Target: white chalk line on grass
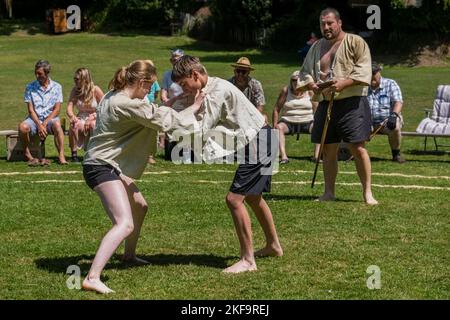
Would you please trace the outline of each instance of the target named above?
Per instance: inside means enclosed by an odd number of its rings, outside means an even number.
[[[80,171],[37,171],[33,172],[0,172],[0,176],[5,176],[24,175],[53,175],[74,174],[78,174],[82,172]]]
[[[411,189],[434,190],[443,190],[450,191],[450,187],[436,187],[432,186],[412,185],[392,185],[372,184],[372,187],[384,188],[403,189]],[[45,180],[31,181],[17,180],[11,182],[16,183],[39,184],[52,183],[85,183],[85,180]],[[200,180],[193,180],[188,183],[211,184],[230,184],[232,181],[222,181]],[[308,185],[312,182],[309,181],[273,181],[272,184],[280,185],[285,184]],[[165,183],[168,181],[160,180],[138,180],[137,183]],[[360,183],[354,183],[336,182],[336,185],[349,186],[360,186]],[[316,184],[323,184],[323,182],[316,182]]]
[[[0,176],[28,175],[53,175],[76,174],[81,174],[81,171],[37,171],[33,172],[0,172]],[[144,172],[144,175],[155,175],[178,174],[213,173],[234,173],[236,170],[195,170],[193,171],[166,171]],[[372,176],[376,176],[397,177],[419,179],[437,179],[450,180],[450,176],[428,176],[411,174],[393,173],[384,173],[372,172]],[[291,171],[282,171],[276,173],[297,173],[312,174],[314,171],[298,170],[293,170]],[[356,172],[351,172],[341,171],[338,173],[349,175],[356,175]]]
[[[435,187],[431,186],[409,185],[388,185],[376,184],[372,184],[373,187],[388,188],[392,188],[413,189],[417,189],[440,190],[450,190],[450,187]],[[272,181],[272,184],[288,184],[307,185],[311,184],[311,181]],[[232,183],[227,181],[219,181],[199,180],[195,180],[194,183],[209,183],[213,184],[228,183]],[[336,182],[336,185],[349,186],[360,186],[360,183],[352,183]],[[323,182],[316,182],[316,184],[323,184]]]
[[[12,181],[12,183],[21,183],[34,184],[38,184],[55,183],[85,183],[85,180],[40,180],[34,181],[18,180],[14,180],[16,181]]]

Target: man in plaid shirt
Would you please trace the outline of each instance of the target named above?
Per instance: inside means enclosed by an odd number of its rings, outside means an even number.
[[[380,125],[386,125],[379,132],[387,134],[392,153],[392,160],[399,163],[403,163],[405,162],[404,158],[400,155],[401,135],[401,129],[403,124],[403,120],[401,113],[403,102],[401,91],[396,81],[381,76],[382,67],[374,61],[372,64],[372,78],[367,97],[370,105],[372,118],[372,124],[375,131]]]

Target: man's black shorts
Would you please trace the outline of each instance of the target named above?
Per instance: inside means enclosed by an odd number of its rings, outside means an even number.
[[[369,139],[371,131],[371,115],[369,103],[366,97],[357,96],[346,98],[339,100],[334,100],[332,108],[331,115],[325,140],[325,144],[338,143],[342,141],[349,143],[354,143],[366,141]],[[310,140],[314,143],[320,143],[327,112],[329,101],[321,101],[314,116],[314,124]]]
[[[116,169],[110,165],[91,165],[87,164],[83,166],[83,175],[86,182],[88,186],[92,189],[104,182],[111,181],[120,180],[120,174],[117,169]]]

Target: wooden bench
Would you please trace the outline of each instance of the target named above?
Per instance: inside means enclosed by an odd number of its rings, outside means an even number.
[[[6,136],[6,147],[7,155],[6,157],[7,161],[22,161],[25,159],[24,154],[24,150],[23,145],[20,140],[17,130],[4,130],[0,132],[0,136]],[[41,144],[38,134],[30,137],[30,141],[29,148],[31,153],[33,157],[45,157],[45,143]]]
[[[6,138],[7,161],[23,161],[24,157],[23,146],[19,138],[18,130],[0,130],[0,136],[5,136]],[[39,152],[41,152],[41,156],[45,158],[45,143],[40,144],[40,140],[38,135],[30,136],[30,143],[29,148],[31,153],[33,157],[39,157]],[[68,136],[69,132],[68,128],[66,126],[66,121],[65,117],[60,117],[61,123],[65,136]]]

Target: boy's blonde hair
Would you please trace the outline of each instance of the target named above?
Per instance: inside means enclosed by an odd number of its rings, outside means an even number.
[[[172,81],[177,82],[183,79],[183,78],[187,78],[191,76],[193,71],[199,72],[201,74],[207,74],[206,68],[201,64],[199,58],[187,55],[184,55],[176,61],[173,67],[172,74]]]

